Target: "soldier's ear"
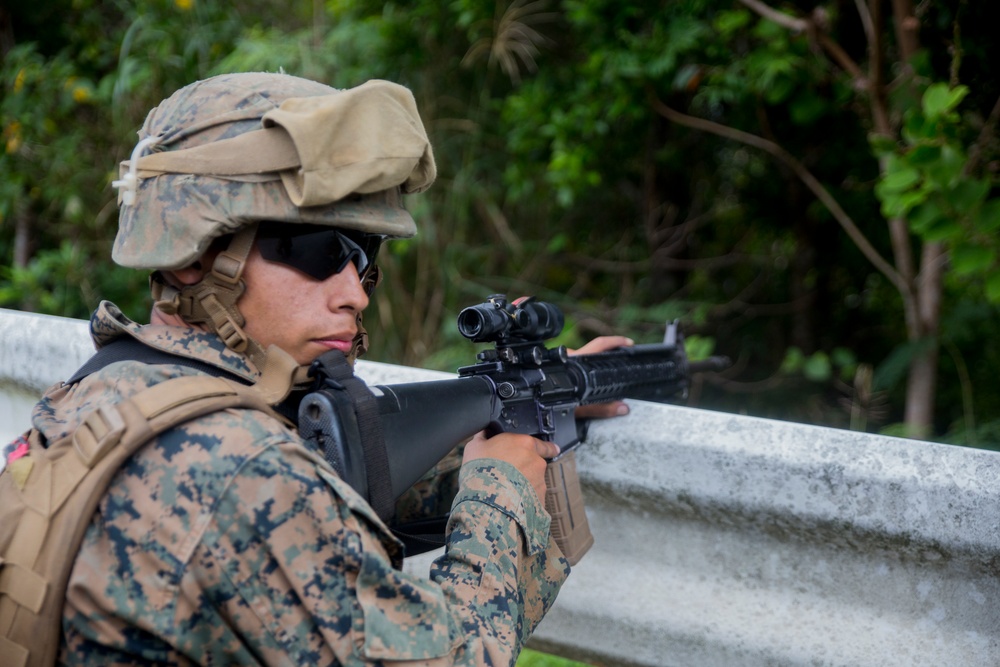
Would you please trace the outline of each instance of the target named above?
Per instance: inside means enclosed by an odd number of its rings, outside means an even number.
[[[203,256],[202,260],[197,261],[191,265],[182,269],[161,271],[168,283],[171,283],[175,287],[180,288],[189,285],[194,285],[201,281],[204,277],[206,272],[204,268],[205,265]]]
[[[214,239],[202,256],[190,265],[181,269],[171,270],[160,270],[159,272],[170,285],[178,289],[199,283],[210,271],[216,258],[220,253],[228,248],[233,238],[232,234]]]
[[[193,285],[197,283],[205,276],[205,272],[202,268],[201,262],[196,262],[192,265],[176,271],[163,271],[167,275],[167,279],[171,282],[177,282],[179,287],[186,285]]]

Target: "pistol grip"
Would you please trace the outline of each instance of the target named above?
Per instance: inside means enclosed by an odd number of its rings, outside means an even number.
[[[552,519],[551,532],[558,546],[571,565],[576,565],[593,544],[594,540],[589,527],[575,461],[575,451],[569,451],[555,460],[549,462],[546,469],[546,489],[545,506]]]

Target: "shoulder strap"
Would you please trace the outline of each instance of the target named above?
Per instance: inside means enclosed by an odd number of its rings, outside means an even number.
[[[251,384],[248,380],[219,367],[206,362],[174,354],[154,348],[128,335],[124,335],[117,338],[101,347],[65,384],[73,384],[111,364],[121,361],[139,361],[146,364],[159,365],[173,364],[191,367],[211,376],[225,377],[246,385]]]
[[[202,375],[177,378],[155,385],[118,404],[97,408],[73,434],[44,448],[33,430],[29,451],[17,467],[23,475],[0,474],[0,592],[0,654],[11,667],[37,667],[53,665],[59,649],[62,611],[68,579],[75,559],[66,555],[77,553],[90,520],[116,471],[136,450],[159,433],[199,416],[229,408],[254,408],[279,418],[258,392],[227,379]]]

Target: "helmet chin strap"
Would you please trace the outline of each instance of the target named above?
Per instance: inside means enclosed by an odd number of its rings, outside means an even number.
[[[244,331],[245,319],[236,306],[245,289],[245,283],[241,278],[255,238],[258,225],[254,222],[235,233],[227,248],[216,256],[210,271],[198,283],[178,289],[168,284],[157,271],[151,278],[151,289],[154,301],[154,307],[167,314],[176,314],[189,324],[200,324],[220,337],[229,349],[246,355],[254,366],[262,372],[266,365],[266,351]]]

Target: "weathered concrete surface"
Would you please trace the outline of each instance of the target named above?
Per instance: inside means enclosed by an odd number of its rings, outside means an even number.
[[[563,589],[558,610],[542,623],[533,645],[611,665],[1000,665],[1000,583],[995,574],[1000,545],[1000,459],[993,453],[687,409],[636,403],[626,430],[602,423],[578,454],[596,544]]]
[[[551,613],[530,643],[535,647],[602,665],[683,666],[975,666],[1000,664],[1000,491],[1000,459],[996,453],[637,402],[629,418],[596,424],[577,457],[596,545],[575,570]],[[84,323],[0,310],[0,406],[12,401],[12,386],[35,391],[69,375],[92,352]],[[358,372],[371,384],[413,381],[448,375],[362,362]],[[426,571],[428,557],[408,560],[408,570]]]
[[[30,426],[30,411],[39,394],[49,386],[68,377],[95,352],[89,337],[88,322],[4,309],[0,309],[0,441],[10,441]]]
[[[0,379],[22,387],[26,390],[39,391],[64,378],[64,369],[74,370],[95,352],[89,337],[88,323],[84,321],[29,313],[4,309],[0,309]]]

